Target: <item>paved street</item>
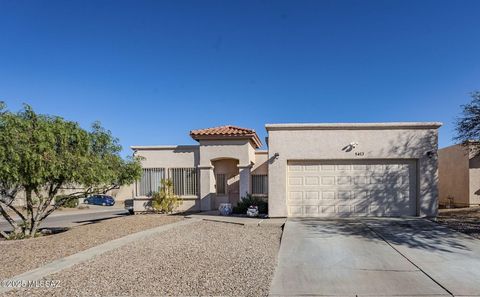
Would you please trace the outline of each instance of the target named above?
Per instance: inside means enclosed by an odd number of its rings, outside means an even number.
[[[351,296],[363,295],[378,296],[418,296],[422,295],[439,296],[480,296],[480,241],[426,220],[418,219],[364,219],[322,220],[287,220],[279,253],[279,261],[269,294],[282,296],[295,295]]]
[[[90,205],[88,209],[76,210],[70,210],[64,211],[58,210],[53,213],[42,223],[41,227],[72,227],[77,225],[89,223],[101,220],[104,220],[116,217],[128,215],[128,213],[121,205],[117,206],[110,207],[106,206],[94,206]],[[11,230],[10,225],[1,216],[0,221],[0,229],[7,231]]]

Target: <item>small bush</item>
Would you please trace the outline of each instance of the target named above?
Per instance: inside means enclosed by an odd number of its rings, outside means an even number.
[[[238,203],[233,209],[233,213],[238,214],[246,214],[248,207],[253,206],[258,206],[259,212],[261,214],[267,214],[268,212],[268,202],[267,202],[262,198],[256,197],[252,195],[248,193],[246,197],[242,197],[240,201]]]
[[[62,207],[69,208],[76,208],[79,204],[78,198],[70,198],[72,199],[68,199],[62,206]],[[66,199],[66,196],[60,195],[59,195],[55,197],[55,203],[57,203],[61,201],[62,200]]]
[[[173,187],[173,183],[170,179],[165,179],[161,181],[161,186],[160,191],[152,193],[152,207],[155,211],[167,213],[171,213],[182,204],[182,200],[180,200],[179,196],[175,195]]]

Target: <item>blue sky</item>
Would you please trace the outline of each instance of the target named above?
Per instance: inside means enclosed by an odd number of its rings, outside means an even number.
[[[402,1],[198,1],[0,1],[0,100],[6,101],[10,109],[18,110],[23,102],[31,104],[38,112],[59,115],[87,126],[96,119],[121,140],[126,155],[131,145],[180,144],[195,143],[188,135],[189,130],[219,125],[230,124],[256,129],[262,140],[266,135],[264,123],[310,122],[442,121],[444,125],[440,131],[440,147],[451,144],[454,118],[460,113],[460,105],[469,101],[469,92],[480,89],[480,1],[444,1],[440,0]]]

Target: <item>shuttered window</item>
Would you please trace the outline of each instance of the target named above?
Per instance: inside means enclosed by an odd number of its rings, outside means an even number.
[[[172,180],[174,193],[179,196],[198,196],[198,176],[196,168],[169,168],[169,178]]]
[[[143,168],[142,176],[138,185],[137,191],[139,196],[151,196],[153,192],[159,191],[161,184],[161,180],[165,179],[165,168]]]
[[[226,194],[226,181],[225,174],[216,174],[216,194],[218,195],[222,195]]]
[[[267,195],[268,193],[268,176],[266,175],[252,175],[252,194],[257,195]]]

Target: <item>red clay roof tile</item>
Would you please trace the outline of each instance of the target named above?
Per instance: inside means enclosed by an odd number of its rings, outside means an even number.
[[[217,136],[221,138],[228,138],[232,137],[233,138],[238,137],[247,138],[251,138],[257,147],[259,147],[262,145],[256,133],[253,129],[248,129],[230,125],[225,125],[227,126],[222,126],[203,129],[191,130],[190,135],[194,140],[209,138]]]

